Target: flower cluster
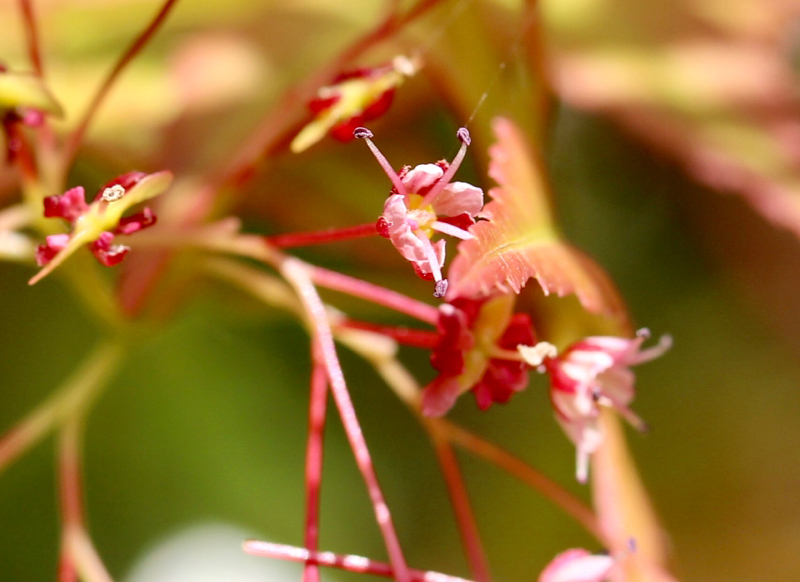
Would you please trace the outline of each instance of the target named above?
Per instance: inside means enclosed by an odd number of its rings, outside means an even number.
[[[423,413],[429,416],[439,416],[444,414],[452,407],[459,395],[471,390],[478,406],[483,410],[487,409],[494,403],[506,403],[514,393],[525,389],[528,382],[528,366],[518,359],[510,359],[505,354],[514,354],[518,345],[533,345],[535,339],[529,315],[521,313],[511,314],[513,299],[506,295],[489,300],[455,299],[441,306],[438,328],[440,339],[431,356],[431,364],[440,373],[425,389],[423,395]]]
[[[315,119],[303,128],[292,141],[290,148],[295,154],[303,151],[321,139],[328,131],[335,138],[341,141],[351,141],[355,129],[366,122],[378,118],[387,111],[393,100],[396,89],[407,78],[413,75],[419,67],[415,61],[399,54],[389,63],[378,67],[364,68],[343,72],[336,77],[331,85],[321,87],[308,106]]]
[[[87,204],[83,187],[75,187],[60,195],[51,196],[44,199],[44,216],[48,218],[62,218],[72,225],[71,232],[46,236],[46,242],[36,249],[36,260],[39,266],[46,267],[30,280],[31,285],[39,280],[81,246],[87,245],[99,262],[108,267],[116,265],[124,258],[130,249],[124,245],[112,243],[116,235],[129,235],[156,224],[156,216],[148,207],[128,217],[121,216],[131,207],[162,192],[170,183],[171,175],[165,172],[149,175],[139,172],[129,172],[114,179],[99,190],[91,204]]]

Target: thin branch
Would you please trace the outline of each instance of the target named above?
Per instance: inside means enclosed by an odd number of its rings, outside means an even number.
[[[439,436],[434,423],[426,423],[430,433],[450,498],[467,558],[474,578],[476,582],[489,582],[491,578],[488,561],[483,546],[464,482],[459,468],[457,459],[447,439]]]
[[[119,346],[111,344],[104,344],[95,349],[65,383],[43,403],[28,415],[0,439],[0,472],[20,455],[34,446],[67,415],[90,402],[106,383],[120,361],[121,351]]]
[[[309,414],[309,430],[306,457],[306,511],[305,546],[310,551],[318,551],[319,531],[320,492],[322,479],[324,445],[324,433],[326,417],[328,388],[325,365],[318,342],[314,342],[313,349],[313,365],[311,379]],[[320,578],[318,565],[308,562],[304,567],[303,582],[319,582]]]
[[[273,246],[279,248],[289,248],[323,244],[373,236],[378,234],[374,221],[373,223],[341,228],[334,228],[322,231],[294,233],[290,233],[266,237],[267,242]]]
[[[298,562],[313,563],[329,567],[337,568],[352,572],[369,574],[386,577],[396,577],[394,571],[390,565],[359,556],[335,554],[331,552],[323,552],[309,551],[303,548],[254,540],[246,540],[243,545],[244,552],[255,555]],[[410,582],[472,582],[465,579],[436,572],[410,569],[408,572],[410,576]]]
[[[72,580],[76,571],[85,582],[113,582],[103,563],[86,532],[84,515],[81,472],[81,456],[82,437],[87,409],[85,405],[75,410],[65,422],[59,436],[59,475],[62,522],[62,559],[60,573],[64,580]]]
[[[410,316],[432,325],[437,325],[439,317],[439,312],[437,308],[394,291],[368,282],[320,267],[313,267],[311,271],[312,280],[317,285],[335,290],[379,304]]]
[[[301,261],[291,258],[286,258],[279,267],[286,280],[296,289],[306,309],[312,329],[313,341],[318,342],[321,354],[324,360],[332,393],[358,466],[368,490],[379,528],[382,534],[397,582],[410,582],[411,578],[390,513],[376,475],[373,463],[350,397],[339,361],[325,307],[321,300],[311,279],[308,266]]]
[[[442,430],[447,437],[449,441],[486,460],[531,486],[553,502],[577,521],[600,542],[605,544],[605,537],[600,527],[596,516],[590,507],[559,484],[528,464],[496,445],[444,419],[435,419],[438,428]]]
[[[121,73],[126,67],[142,50],[162,25],[178,0],[167,0],[154,18],[133,42],[117,62],[95,95],[80,121],[68,138],[65,146],[62,171],[65,175],[77,152],[88,128],[99,108]]]
[[[20,6],[23,18],[26,38],[30,61],[37,76],[43,77],[43,69],[39,36],[38,35],[36,18],[31,0],[20,0]]]

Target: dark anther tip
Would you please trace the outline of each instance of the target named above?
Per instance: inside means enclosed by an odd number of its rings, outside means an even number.
[[[437,282],[435,286],[434,294],[433,294],[435,298],[442,298],[445,296],[448,286],[448,281],[445,279]]]
[[[466,127],[461,127],[457,132],[457,136],[459,140],[463,143],[468,146],[471,144],[471,137],[469,132]]]
[[[353,134],[356,139],[372,138],[373,134],[370,130],[364,127],[359,127],[354,130]]]

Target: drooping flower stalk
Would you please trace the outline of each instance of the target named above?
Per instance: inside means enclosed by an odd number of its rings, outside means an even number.
[[[395,578],[399,582],[410,582],[411,578],[388,507],[378,481],[368,448],[362,432],[349,394],[343,372],[340,365],[325,307],[316,291],[307,267],[302,261],[286,257],[278,268],[287,280],[297,291],[305,307],[312,330],[313,341],[318,343],[320,352],[325,365],[331,390],[358,466],[368,490],[378,526],[383,536]]]
[[[66,416],[74,414],[76,410],[87,407],[106,384],[120,362],[121,354],[121,346],[104,343],[91,352],[82,365],[44,402],[26,416],[0,439],[0,472],[22,454],[34,446],[61,422]]]
[[[81,444],[86,410],[78,409],[63,424],[59,437],[59,477],[62,520],[62,556],[58,574],[64,582],[75,580],[75,573],[86,582],[113,582],[86,531],[82,496],[81,469]]]
[[[447,488],[458,526],[461,539],[475,582],[490,582],[491,578],[488,561],[480,537],[476,521],[458,463],[456,456],[446,436],[437,431],[437,423],[428,421],[425,425],[430,435]]]
[[[305,475],[306,481],[306,518],[304,544],[307,549],[314,552],[318,549],[319,533],[320,492],[322,479],[324,444],[324,433],[326,417],[328,386],[325,365],[322,359],[321,350],[318,342],[314,342],[312,349],[312,360],[311,385],[309,401],[309,422],[307,446]],[[306,563],[303,575],[303,582],[319,582],[320,578],[318,566],[312,563]]]

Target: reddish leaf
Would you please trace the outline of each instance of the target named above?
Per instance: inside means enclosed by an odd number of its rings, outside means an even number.
[[[488,191],[493,200],[484,207],[481,216],[487,218],[471,227],[476,239],[462,242],[448,274],[450,284],[448,296],[481,297],[496,291],[517,293],[532,278],[538,281],[546,295],[552,293],[562,296],[574,293],[586,310],[624,320],[624,307],[614,286],[599,266],[584,254],[562,240],[554,223],[541,160],[530,151],[520,130],[509,119],[495,118],[493,126],[498,142],[490,148],[489,175],[500,185]]]
[[[611,578],[612,582],[678,582],[667,570],[668,552],[668,542],[656,516],[627,447],[619,419],[613,411],[605,409],[601,418],[604,441],[592,459],[592,484],[594,503],[602,532],[612,554],[620,555],[628,552],[632,541],[636,549],[622,561],[622,567]]]

